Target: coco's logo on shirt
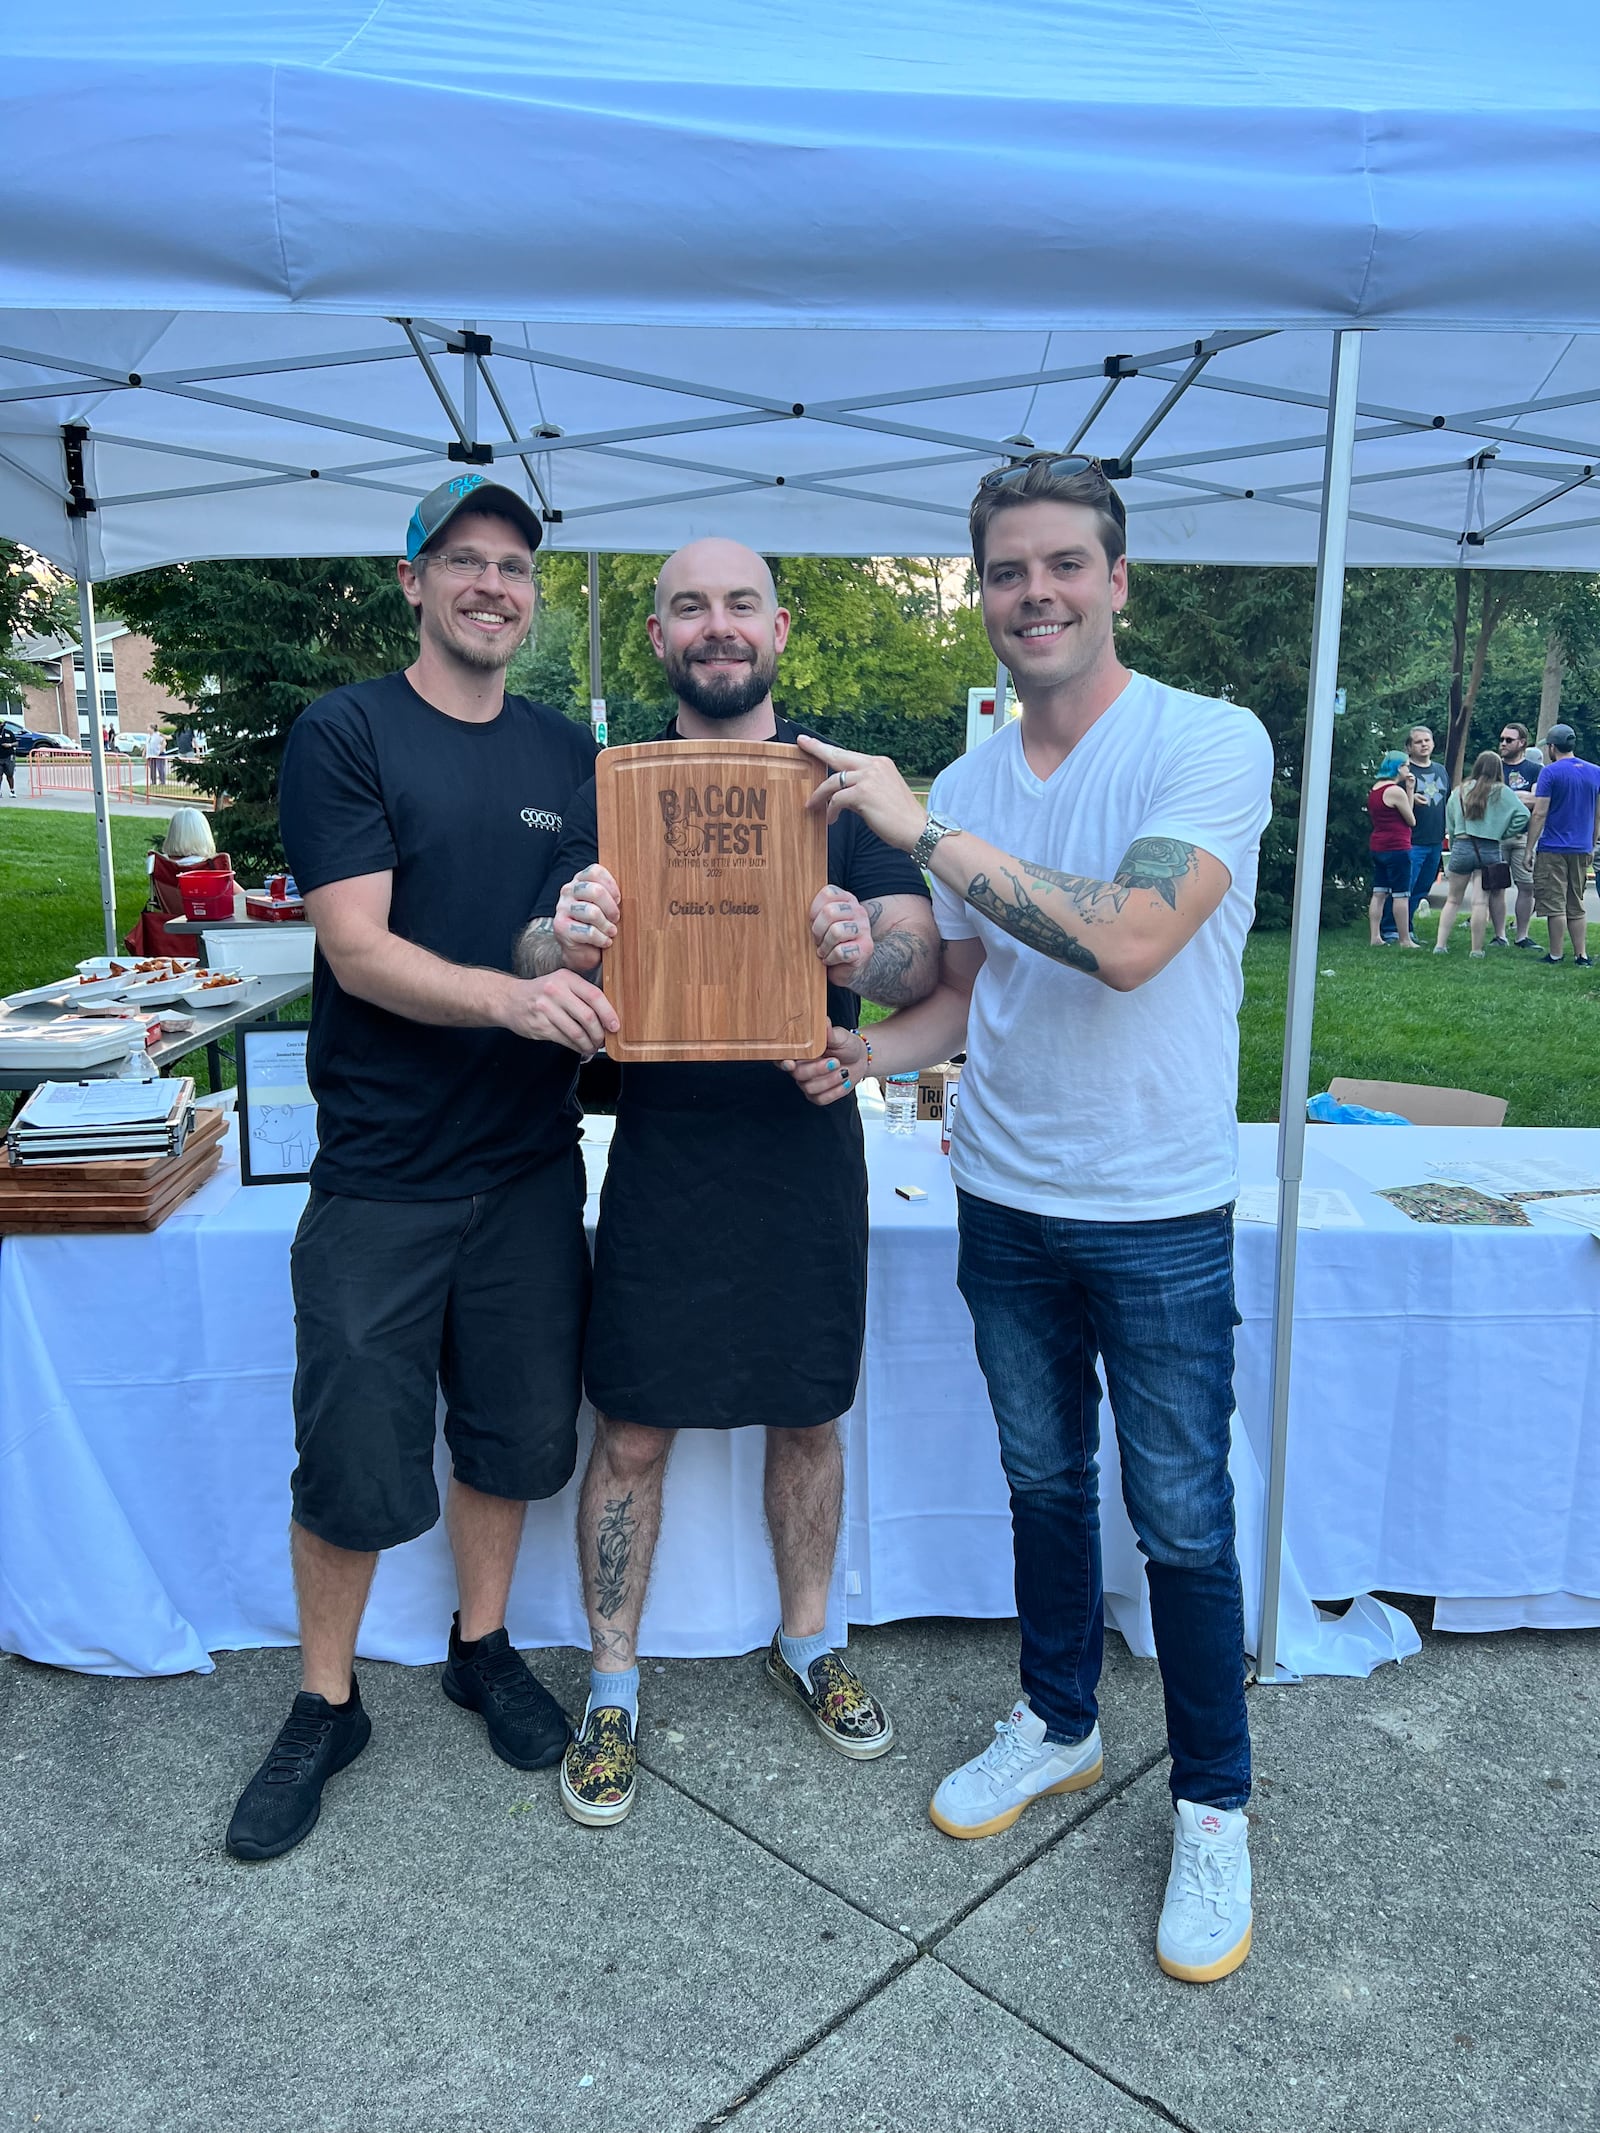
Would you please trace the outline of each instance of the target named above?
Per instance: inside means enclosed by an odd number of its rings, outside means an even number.
[[[657,796],[664,824],[664,840],[669,849],[682,856],[764,857],[768,792],[766,788],[708,783],[703,786],[659,789]]]
[[[563,826],[563,819],[561,815],[548,810],[529,807],[521,810],[520,818],[528,828],[559,834]]]

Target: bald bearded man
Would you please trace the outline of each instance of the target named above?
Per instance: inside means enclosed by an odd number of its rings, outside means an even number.
[[[594,1301],[585,1351],[585,1386],[599,1419],[579,1509],[578,1536],[593,1663],[588,1711],[561,1769],[561,1802],[572,1819],[599,1828],[623,1820],[637,1797],[637,1635],[676,1430],[766,1425],[765,1506],[777,1570],[782,1619],[765,1659],[769,1677],[838,1752],[857,1760],[884,1755],[895,1737],[888,1717],[825,1635],[826,1605],[840,1522],[843,1471],[835,1419],[853,1403],[865,1326],[866,1170],[855,1100],[818,1110],[774,1063],[631,1064],[625,1068],[596,1240]],[[775,713],[771,692],[790,626],[765,561],[733,541],[699,540],[664,565],[646,628],[678,701],[658,739],[794,742],[798,729]],[[851,814],[828,830],[829,883],[812,906],[813,937],[827,968],[830,1023],[854,1029],[861,998],[909,1006],[933,989],[939,944],[922,872]],[[593,782],[575,797],[537,916],[518,952],[525,973],[591,972],[628,916],[598,859]]]

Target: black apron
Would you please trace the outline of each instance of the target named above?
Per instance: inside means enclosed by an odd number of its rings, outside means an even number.
[[[773,1063],[642,1064],[625,1068],[597,1230],[594,1296],[585,1349],[585,1389],[597,1408],[611,1419],[662,1428],[813,1427],[842,1415],[853,1403],[864,1337],[867,1236],[867,1185],[861,1123],[853,1097],[819,1108]]]

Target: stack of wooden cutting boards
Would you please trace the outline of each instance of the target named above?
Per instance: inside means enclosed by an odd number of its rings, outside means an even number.
[[[0,1234],[153,1231],[217,1170],[227,1123],[219,1110],[200,1110],[179,1153],[127,1160],[24,1166],[0,1161]]]

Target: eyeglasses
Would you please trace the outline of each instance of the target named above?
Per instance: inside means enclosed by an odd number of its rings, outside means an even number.
[[[1037,454],[1002,469],[995,469],[981,478],[980,487],[988,489],[998,489],[1023,482],[1037,468],[1043,467],[1053,476],[1094,470],[1104,475],[1100,459],[1076,455],[1055,455]]]
[[[497,563],[472,551],[448,551],[428,560],[436,560],[452,577],[465,581],[479,578],[496,568],[502,581],[513,586],[525,586],[533,580],[532,564],[517,558],[504,558]]]
[[[1499,739],[1499,746],[1517,746],[1521,744],[1521,735],[1502,734]]]

